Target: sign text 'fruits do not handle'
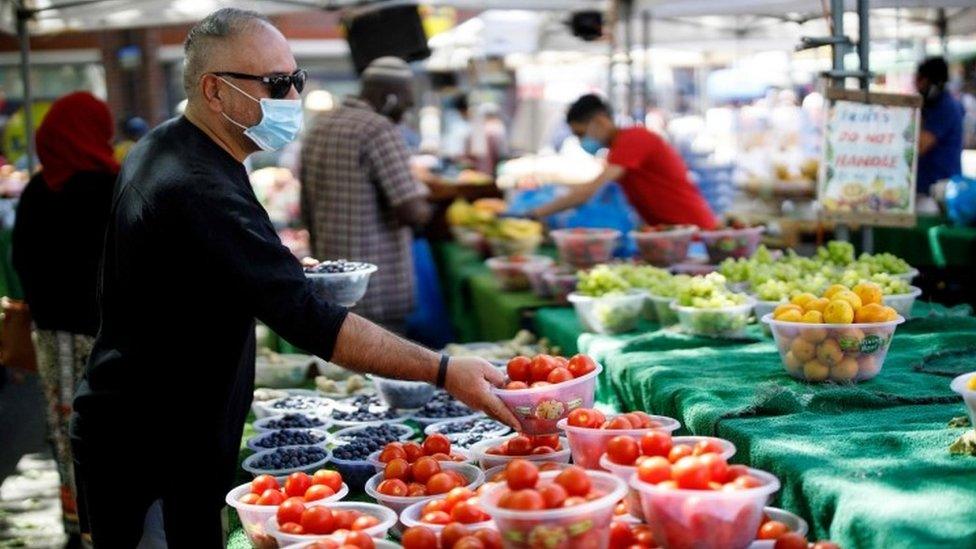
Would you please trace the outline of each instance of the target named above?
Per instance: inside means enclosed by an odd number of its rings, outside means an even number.
[[[910,95],[867,93],[862,91],[830,89],[826,95],[830,102],[824,129],[824,143],[817,197],[824,219],[843,223],[883,226],[915,226],[915,196],[921,97]]]

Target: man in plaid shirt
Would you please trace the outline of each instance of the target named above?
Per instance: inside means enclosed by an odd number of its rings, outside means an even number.
[[[397,125],[406,111],[413,106],[411,70],[405,62],[395,57],[383,57],[372,62],[363,73],[360,95],[346,98],[338,108],[320,115],[313,121],[304,140],[301,159],[302,203],[303,219],[310,232],[312,254],[318,259],[345,259],[375,263],[379,269],[371,278],[368,292],[353,310],[395,332],[403,333],[406,317],[414,307],[414,279],[411,249],[412,228],[420,228],[430,220],[432,211],[426,200],[427,188],[412,178],[408,162],[409,154]]]

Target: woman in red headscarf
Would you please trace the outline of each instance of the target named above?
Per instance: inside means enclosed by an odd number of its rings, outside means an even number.
[[[36,132],[36,149],[42,168],[30,181],[19,202],[12,240],[12,258],[36,326],[38,368],[48,404],[49,432],[55,451],[62,482],[61,494],[66,528],[69,533],[77,535],[78,527],[68,424],[75,387],[85,365],[98,327],[97,282],[105,231],[111,205],[113,186],[119,170],[111,144],[114,126],[108,105],[86,92],[75,92],[55,101]]]

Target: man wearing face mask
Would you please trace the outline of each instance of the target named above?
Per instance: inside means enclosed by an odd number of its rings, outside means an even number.
[[[608,147],[607,165],[601,174],[591,182],[573,187],[568,193],[530,212],[530,216],[538,219],[584,204],[605,185],[612,181],[619,182],[629,202],[647,225],[668,224],[692,224],[706,230],[716,227],[716,220],[708,205],[696,187],[688,178],[688,171],[681,157],[664,139],[643,127],[618,128],[613,120],[610,107],[596,95],[588,94],[579,98],[567,111],[567,122],[573,134],[580,138],[582,147],[593,155],[599,148]]]
[[[107,232],[100,287],[101,326],[74,404],[71,432],[82,526],[89,529],[96,549],[137,547],[146,524],[159,522],[149,510],[161,508],[162,524],[169,547],[223,547],[220,512],[235,476],[241,438],[254,387],[255,317],[294,344],[351,369],[392,378],[437,383],[460,400],[515,425],[515,419],[490,392],[490,384],[500,384],[503,376],[485,360],[445,358],[396,336],[354,314],[324,301],[307,281],[299,263],[281,243],[252,190],[241,162],[254,151],[278,149],[296,137],[301,124],[302,109],[299,94],[306,81],[280,31],[254,12],[228,8],[217,11],[192,28],[186,40],[185,88],[189,99],[185,115],[157,127],[132,148],[118,175]]]
[[[942,57],[933,57],[927,59],[918,66],[915,81],[916,89],[923,96],[922,119],[922,127],[919,138],[919,156],[917,168],[917,192],[927,198],[930,187],[938,181],[950,178],[961,173],[961,157],[963,141],[963,126],[964,112],[961,105],[945,88],[948,78],[948,65]],[[920,205],[927,200],[919,200]]]
[[[382,57],[373,61],[362,73],[360,95],[347,97],[338,108],[320,115],[313,121],[304,139],[302,150],[302,216],[310,233],[312,254],[319,259],[345,259],[365,261],[378,265],[379,269],[371,278],[367,293],[353,310],[397,333],[403,333],[406,318],[414,306],[414,275],[411,249],[412,229],[420,229],[431,219],[432,211],[426,199],[428,192],[425,186],[412,178],[406,145],[397,127],[406,111],[413,106],[412,73],[407,63],[397,57]]]

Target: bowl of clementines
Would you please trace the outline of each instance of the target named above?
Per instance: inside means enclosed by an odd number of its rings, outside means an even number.
[[[761,318],[770,327],[784,368],[792,377],[809,382],[853,383],[872,379],[880,372],[897,326],[906,320],[894,309],[884,305],[881,288],[874,283],[864,282],[851,289],[839,284],[832,285],[819,297],[806,293],[794,296],[789,303],[783,303]]]

